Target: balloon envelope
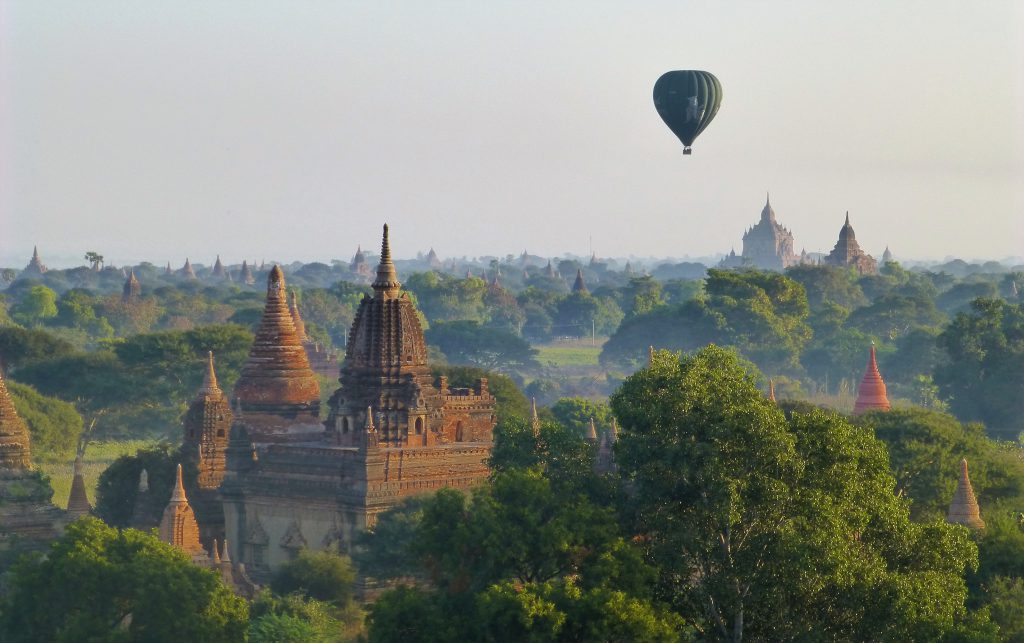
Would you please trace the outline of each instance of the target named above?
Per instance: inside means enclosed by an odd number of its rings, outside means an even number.
[[[696,70],[669,71],[659,78],[654,87],[653,96],[656,109],[663,120],[684,145],[684,153],[689,154],[693,142],[714,118],[720,106],[722,95],[721,85],[717,78],[709,72]]]

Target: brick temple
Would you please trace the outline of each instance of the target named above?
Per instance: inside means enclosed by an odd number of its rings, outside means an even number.
[[[199,489],[216,484],[223,510],[223,535],[216,524],[205,528],[201,498],[196,497],[195,507],[201,542],[218,535],[232,543],[236,559],[258,577],[297,554],[300,548],[348,550],[356,533],[374,524],[376,516],[408,496],[445,487],[467,488],[487,477],[496,403],[484,378],[470,388],[457,388],[431,373],[424,336],[414,304],[402,289],[391,256],[386,225],[372,295],[363,297],[353,323],[337,389],[329,400],[326,423],[320,420],[319,388],[286,298],[284,274],[277,266],[269,273],[266,308],[252,350],[234,391],[235,407],[233,413],[216,384],[211,357],[206,379],[186,417],[184,443],[198,455]]]

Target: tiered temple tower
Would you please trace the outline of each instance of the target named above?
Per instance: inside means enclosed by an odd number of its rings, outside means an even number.
[[[969,477],[967,459],[962,459],[960,464],[961,470],[959,479],[947,517],[947,522],[964,525],[975,530],[983,530],[985,525],[980,512],[980,507],[975,496]]]
[[[841,267],[852,267],[859,273],[865,275],[872,275],[877,273],[877,261],[861,249],[856,239],[854,231],[849,220],[849,215],[847,211],[845,222],[840,231],[837,243],[832,251],[825,259],[826,264]]]
[[[294,324],[287,302],[285,279],[281,267],[274,265],[268,276],[267,297],[264,313],[251,350],[235,388],[234,395],[240,403],[250,435],[257,441],[284,441],[302,439],[309,433],[316,433],[322,430],[319,414],[320,408],[320,388]]]
[[[220,258],[218,253],[216,260],[211,273],[211,277],[217,280],[227,280],[229,276],[227,271],[223,265]]]
[[[770,204],[770,198],[766,198],[766,203],[761,213],[759,222],[747,230],[743,237],[742,256],[737,256],[733,251],[723,262],[722,267],[733,267],[750,266],[758,269],[780,271],[799,262],[799,258],[794,251],[794,241],[792,233],[777,222],[775,213]]]
[[[228,400],[218,385],[214,365],[214,358],[212,350],[209,354],[203,382],[185,415],[183,443],[188,450],[198,454],[198,470],[197,485],[199,489],[215,490],[219,487],[224,475],[225,455],[233,418]]]
[[[237,414],[228,449],[227,468],[222,486],[227,537],[238,546],[243,561],[256,577],[265,577],[275,567],[294,557],[301,548],[348,550],[356,533],[374,523],[376,515],[408,496],[448,486],[466,488],[487,477],[496,402],[483,378],[473,388],[453,389],[443,377],[436,383],[428,365],[426,346],[415,307],[397,279],[385,225],[381,256],[373,286],[373,295],[363,298],[349,334],[347,353],[339,378],[341,387],[332,395],[326,429],[284,442],[253,433],[248,408]]]
[[[853,413],[858,415],[870,411],[879,410],[886,411],[890,410],[891,406],[887,398],[886,386],[881,376],[877,366],[875,348],[871,345],[867,367],[858,390],[858,394]]]
[[[372,267],[366,259],[365,255],[359,245],[355,254],[350,264],[350,271],[355,274],[368,279],[372,276]]]

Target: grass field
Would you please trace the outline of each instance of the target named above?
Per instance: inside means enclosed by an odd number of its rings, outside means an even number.
[[[601,351],[601,345],[592,346],[587,343],[567,343],[565,344],[556,344],[535,346],[539,353],[538,359],[543,365],[558,368],[599,367],[598,357]]]
[[[109,442],[91,443],[87,448],[84,460],[84,475],[88,499],[95,506],[95,491],[99,476],[114,460],[123,455],[134,455],[138,450],[156,445],[155,441],[136,440],[138,441]],[[39,467],[50,479],[54,492],[53,503],[59,507],[66,508],[73,475],[73,462],[40,462]]]

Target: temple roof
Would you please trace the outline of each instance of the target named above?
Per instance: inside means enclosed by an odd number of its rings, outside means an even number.
[[[770,204],[770,196],[766,196],[766,203],[761,213],[760,221],[763,222],[776,223],[776,219],[774,211]]]
[[[859,414],[875,410],[881,410],[886,411],[890,410],[891,406],[887,398],[886,386],[877,367],[875,348],[872,344],[870,351],[867,367],[858,390],[858,395],[854,409],[854,414]]]
[[[227,278],[227,273],[224,267],[218,254],[214,265],[212,271],[212,276],[220,278]]]
[[[181,270],[181,275],[189,279],[195,279],[196,277],[194,270],[190,262],[189,258],[186,258],[185,264]]]
[[[27,469],[32,467],[31,457],[30,438],[27,425],[17,412],[10,396],[3,377],[0,372],[0,469]]]
[[[947,522],[955,524],[961,524],[973,529],[984,529],[985,525],[980,513],[980,507],[975,496],[969,477],[967,460],[962,458],[960,475],[947,517]]]

